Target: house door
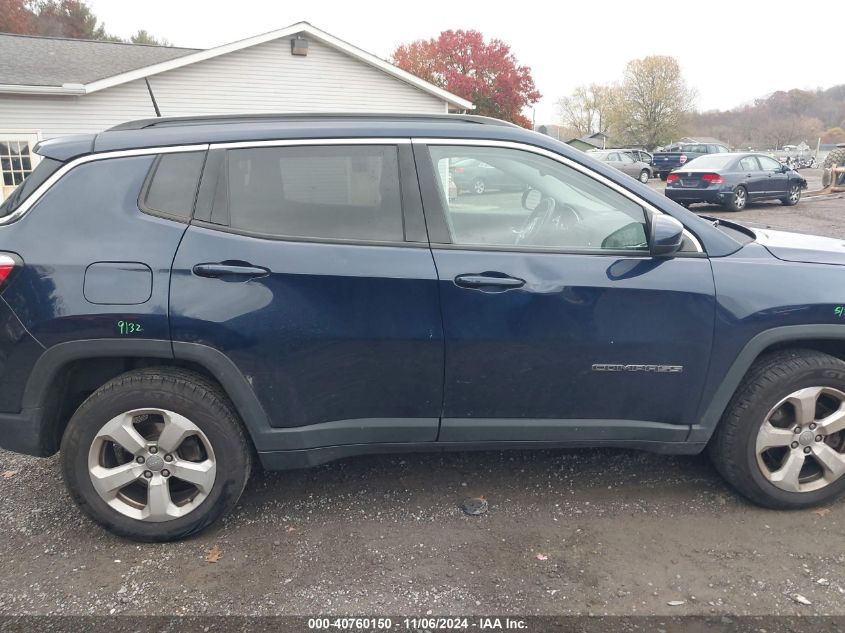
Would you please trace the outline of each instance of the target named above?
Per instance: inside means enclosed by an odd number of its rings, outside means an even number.
[[[32,152],[35,145],[40,139],[40,133],[29,131],[12,131],[0,130],[0,203],[14,190],[35,167],[40,158]]]

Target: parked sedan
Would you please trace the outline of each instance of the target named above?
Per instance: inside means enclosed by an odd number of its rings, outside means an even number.
[[[462,158],[452,162],[450,168],[450,176],[455,185],[457,193],[468,192],[480,195],[490,190],[503,191],[521,190],[524,186],[513,177],[499,169],[479,160],[468,158]]]
[[[630,155],[629,150],[592,150],[587,153],[591,156],[639,180],[643,183],[647,183],[652,175],[652,167],[647,163],[642,161],[636,160]]]
[[[749,202],[765,200],[780,200],[784,205],[791,206],[797,204],[801,196],[801,191],[807,187],[807,181],[792,169],[765,155],[753,153],[725,153],[701,156],[668,174],[665,196],[685,206],[696,203],[718,204],[729,210],[738,211],[744,209]]]

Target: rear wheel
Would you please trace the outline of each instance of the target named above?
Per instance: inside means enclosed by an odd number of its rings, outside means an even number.
[[[738,491],[756,503],[767,507],[784,509],[809,507],[829,502],[845,491],[845,363],[834,357],[812,350],[790,350],[770,354],[754,364],[735,394],[709,446],[710,454],[718,470]]]
[[[732,195],[725,204],[725,208],[731,211],[741,211],[747,206],[747,190],[742,186],[738,186],[734,191]]]
[[[789,206],[793,206],[797,204],[800,200],[801,196],[801,190],[799,184],[790,184],[786,197],[782,198],[781,201],[784,205]]]
[[[642,169],[639,176],[639,181],[642,183],[648,183],[650,176],[650,172],[646,169]]]
[[[472,189],[474,193],[480,195],[484,193],[486,189],[486,185],[485,181],[481,178],[476,178],[472,184]]]
[[[660,172],[659,175],[661,181],[666,181],[668,178],[668,172]]]
[[[133,371],[115,378],[92,394],[79,408],[69,423],[62,441],[61,452],[63,473],[68,490],[79,507],[97,523],[118,535],[141,541],[167,541],[179,539],[200,531],[234,507],[246,483],[251,466],[251,452],[243,429],[227,397],[214,385],[198,374],[176,369],[162,368]]]

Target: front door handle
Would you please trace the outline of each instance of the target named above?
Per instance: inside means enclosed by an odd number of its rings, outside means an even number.
[[[503,290],[522,287],[526,282],[522,279],[491,273],[482,273],[480,274],[466,274],[458,275],[454,280],[455,284],[460,287],[481,289],[489,287]]]
[[[194,274],[201,277],[214,278],[228,277],[253,278],[269,275],[269,269],[252,265],[244,262],[221,262],[219,263],[203,263],[195,265],[192,270]]]

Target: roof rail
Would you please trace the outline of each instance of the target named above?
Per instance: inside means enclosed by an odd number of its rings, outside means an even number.
[[[110,131],[137,130],[158,127],[167,127],[224,123],[237,124],[262,122],[273,123],[345,120],[385,120],[401,122],[416,122],[431,121],[456,122],[515,127],[519,126],[509,122],[485,116],[458,114],[423,114],[379,113],[279,113],[277,114],[247,114],[152,118],[136,120],[123,123],[108,129]]]

